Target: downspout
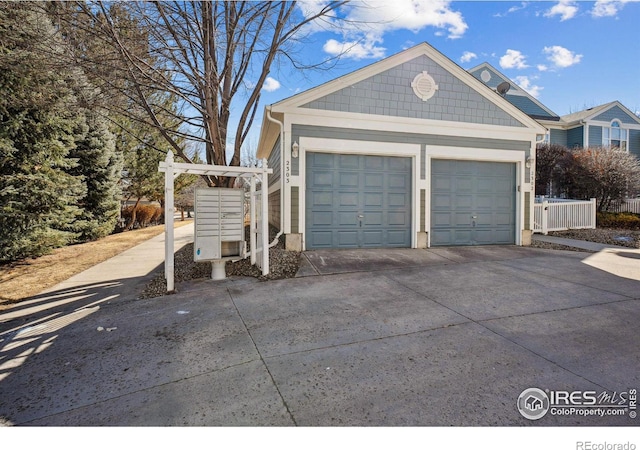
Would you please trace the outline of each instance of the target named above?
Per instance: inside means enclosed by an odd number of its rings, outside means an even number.
[[[267,114],[267,119],[272,122],[278,125],[280,129],[280,181],[281,185],[280,192],[280,229],[273,241],[269,244],[269,248],[271,248],[278,244],[279,238],[283,233],[284,219],[284,185],[282,182],[284,175],[284,163],[285,159],[284,150],[284,124],[271,116],[271,105],[266,106]],[[268,195],[268,186],[262,188],[265,192],[262,195]]]

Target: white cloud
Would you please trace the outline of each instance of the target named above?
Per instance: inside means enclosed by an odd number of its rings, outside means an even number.
[[[379,59],[384,57],[386,49],[375,45],[376,41],[369,41],[359,42],[355,41],[339,42],[334,39],[330,39],[324,44],[323,49],[325,52],[333,56],[341,55],[358,60],[368,58]]]
[[[583,55],[575,53],[563,47],[555,45],[557,46],[544,47],[543,52],[548,55],[547,59],[553,63],[555,67],[560,68],[566,68],[579,63],[581,60]]]
[[[553,17],[559,15],[561,21],[569,20],[574,17],[577,13],[579,9],[575,1],[571,0],[561,0],[547,11],[544,14],[545,17]]]
[[[474,53],[469,51],[465,51],[461,57],[460,60],[461,63],[465,63],[477,58],[477,54]]]
[[[544,88],[537,85],[532,84],[532,78],[525,76],[517,76],[514,80],[518,85],[520,87],[526,91],[535,98],[538,98],[541,92]]]
[[[537,67],[538,70],[542,72],[547,71],[549,67],[543,64],[538,64]]]
[[[409,30],[417,33],[429,27],[435,28],[434,34],[453,39],[462,38],[468,27],[461,13],[452,9],[448,0],[395,0],[391,2],[387,0],[369,0],[369,1],[347,3],[340,11],[340,15],[345,21],[329,21],[343,37],[327,41],[324,49],[333,55],[339,54],[342,49],[350,48],[346,56],[360,59],[367,58],[378,58],[384,55],[384,48],[380,46],[386,33],[398,30]],[[303,11],[311,11],[317,8],[318,2],[306,0]],[[325,31],[327,22],[325,19]]]
[[[516,50],[508,49],[505,55],[502,56],[499,61],[501,67],[505,69],[510,69],[514,68],[519,69],[523,69],[529,67],[526,63],[525,57],[520,51]]]
[[[262,89],[268,92],[272,92],[275,91],[281,87],[281,86],[280,82],[275,79],[271,77],[267,77],[263,85]]]
[[[506,13],[498,13],[494,14],[494,17],[505,17],[508,15],[518,11],[526,8],[527,7],[529,2],[524,1],[519,5],[513,6],[508,9]]]
[[[611,17],[616,16],[619,11],[623,8],[625,4],[629,2],[635,0],[597,0],[594,5],[591,11],[591,15],[596,18],[605,17]]]

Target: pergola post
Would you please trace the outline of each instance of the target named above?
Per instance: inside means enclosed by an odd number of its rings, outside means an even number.
[[[174,292],[174,157],[172,151],[169,150],[166,157],[165,188],[165,209],[164,213],[165,231],[165,276],[167,284],[167,292]]]
[[[261,223],[262,227],[262,233],[263,239],[262,248],[262,274],[266,276],[269,272],[269,219],[268,202],[269,190],[268,181],[267,160],[263,158],[262,162],[261,187],[262,192],[261,199],[261,209],[262,219]]]

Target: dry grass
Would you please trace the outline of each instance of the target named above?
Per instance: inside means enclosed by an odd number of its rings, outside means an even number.
[[[12,304],[34,295],[124,251],[164,232],[164,226],[160,225],[142,229],[111,235],[97,241],[56,249],[50,254],[37,258],[29,259],[5,265],[0,265],[0,310],[5,309]],[[174,226],[178,227],[192,223],[192,220],[176,222]]]

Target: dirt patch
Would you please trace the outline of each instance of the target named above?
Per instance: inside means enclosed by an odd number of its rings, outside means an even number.
[[[51,254],[36,258],[28,259],[8,264],[0,265],[0,311],[10,306],[32,296],[122,252],[164,232],[164,225],[159,225],[142,229],[115,234],[96,241],[66,247],[54,250]],[[192,223],[192,221],[175,222],[176,228]]]

